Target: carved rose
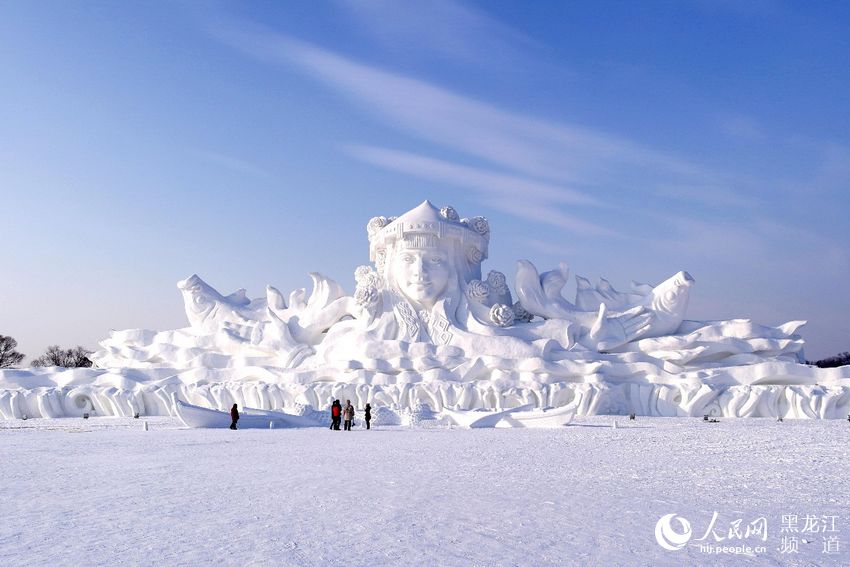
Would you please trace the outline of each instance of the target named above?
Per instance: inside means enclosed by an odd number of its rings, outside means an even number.
[[[486,300],[489,294],[489,287],[486,283],[479,280],[472,280],[467,285],[467,291],[466,289],[467,296],[470,300],[482,303]]]
[[[370,238],[378,232],[384,227],[388,224],[388,219],[383,216],[376,216],[369,220],[367,227],[367,232]]]
[[[470,245],[466,251],[468,261],[473,264],[477,264],[481,262],[483,258],[481,251],[477,247]]]
[[[450,221],[455,222],[459,222],[460,217],[457,212],[452,206],[447,206],[440,209],[440,213],[442,217]]]
[[[365,265],[358,267],[355,271],[355,280],[358,286],[379,288],[381,284],[381,278],[371,266]]]
[[[529,313],[521,304],[519,301],[514,303],[512,310],[513,309],[516,321],[526,322],[530,322],[533,318],[533,314]]]
[[[469,224],[472,229],[483,236],[487,236],[490,231],[489,223],[486,218],[480,216],[476,216],[469,220]]]
[[[490,313],[490,320],[496,325],[502,327],[507,327],[513,325],[515,318],[515,314],[513,310],[510,306],[503,304],[497,304],[492,306]]]
[[[487,279],[487,282],[491,289],[497,293],[501,294],[505,291],[507,287],[506,277],[503,273],[494,270],[489,272]]]
[[[355,281],[359,284],[363,284],[367,281],[368,277],[373,271],[371,267],[367,265],[361,265],[356,268],[354,274]]]
[[[354,296],[356,303],[362,306],[368,306],[376,302],[379,294],[377,288],[372,286],[358,286],[355,291]]]

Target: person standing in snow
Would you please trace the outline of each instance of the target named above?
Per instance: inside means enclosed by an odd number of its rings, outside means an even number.
[[[232,422],[230,426],[230,430],[237,430],[237,422],[239,419],[239,413],[237,408],[237,404],[234,403],[230,411]]]
[[[331,425],[331,429],[336,430],[340,430],[340,424],[342,409],[339,400],[334,400],[331,407],[331,416],[332,420]]]
[[[349,400],[346,400],[346,405],[343,409],[344,427],[345,430],[350,431],[355,411]]]
[[[365,407],[365,413],[364,417],[366,425],[366,429],[368,430],[370,429],[371,411],[371,407],[369,403],[367,403]]]

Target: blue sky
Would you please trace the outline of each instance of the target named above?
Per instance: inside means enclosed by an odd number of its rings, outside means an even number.
[[[804,318],[809,359],[850,350],[850,44],[850,4],[763,1],[591,2],[492,2],[342,0],[322,2],[231,3],[101,2],[0,2],[0,233],[6,249],[0,288],[0,333],[18,338],[20,350],[32,358],[50,344],[95,346],[113,328],[175,328],[186,325],[176,281],[195,272],[225,294],[245,286],[250,296],[261,296],[267,283],[285,290],[309,286],[308,272],[320,271],[353,290],[353,268],[368,261],[365,224],[372,215],[397,215],[426,199],[456,207],[462,216],[485,215],[493,226],[489,267],[513,277],[516,259],[528,258],[544,271],[564,259],[580,276],[608,278],[619,290],[633,280],[656,283],[684,268],[696,278],[689,318],[751,318],[768,325]]]

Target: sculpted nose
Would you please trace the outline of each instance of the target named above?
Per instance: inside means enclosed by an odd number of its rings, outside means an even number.
[[[412,264],[412,273],[414,277],[420,279],[425,278],[426,272],[423,260],[420,258],[415,258]]]

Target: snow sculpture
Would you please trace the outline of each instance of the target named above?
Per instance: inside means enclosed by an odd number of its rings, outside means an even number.
[[[682,270],[656,286],[633,283],[630,292],[619,292],[603,278],[595,287],[578,275],[574,302],[563,297],[570,271],[565,264],[541,274],[527,259],[518,261],[513,295],[504,273],[481,270],[489,252],[490,226],[484,217],[462,218],[452,206],[438,209],[427,201],[399,217],[373,217],[366,226],[371,264],[358,267],[354,275],[354,292],[348,295],[342,286],[314,272],[312,294],[303,289],[285,295],[269,285],[263,298],[249,299],[244,289],[225,296],[194,275],[178,283],[190,327],[171,331],[113,331],[93,356],[96,369],[0,370],[0,413],[3,417],[79,415],[87,411],[102,415],[164,414],[173,412],[172,395],[196,405],[225,409],[234,403],[269,410],[310,406],[323,410],[330,398],[350,399],[361,408],[368,402],[400,413],[427,406],[432,411],[495,410],[506,413],[502,423],[563,422],[570,411],[578,415],[605,413],[678,416],[844,417],[850,410],[850,368],[820,369],[803,365],[800,320],[769,328],[746,320],[696,322],[684,319],[694,278]],[[486,419],[474,415],[470,423],[499,422],[495,413]],[[556,408],[543,419],[529,409]]]

